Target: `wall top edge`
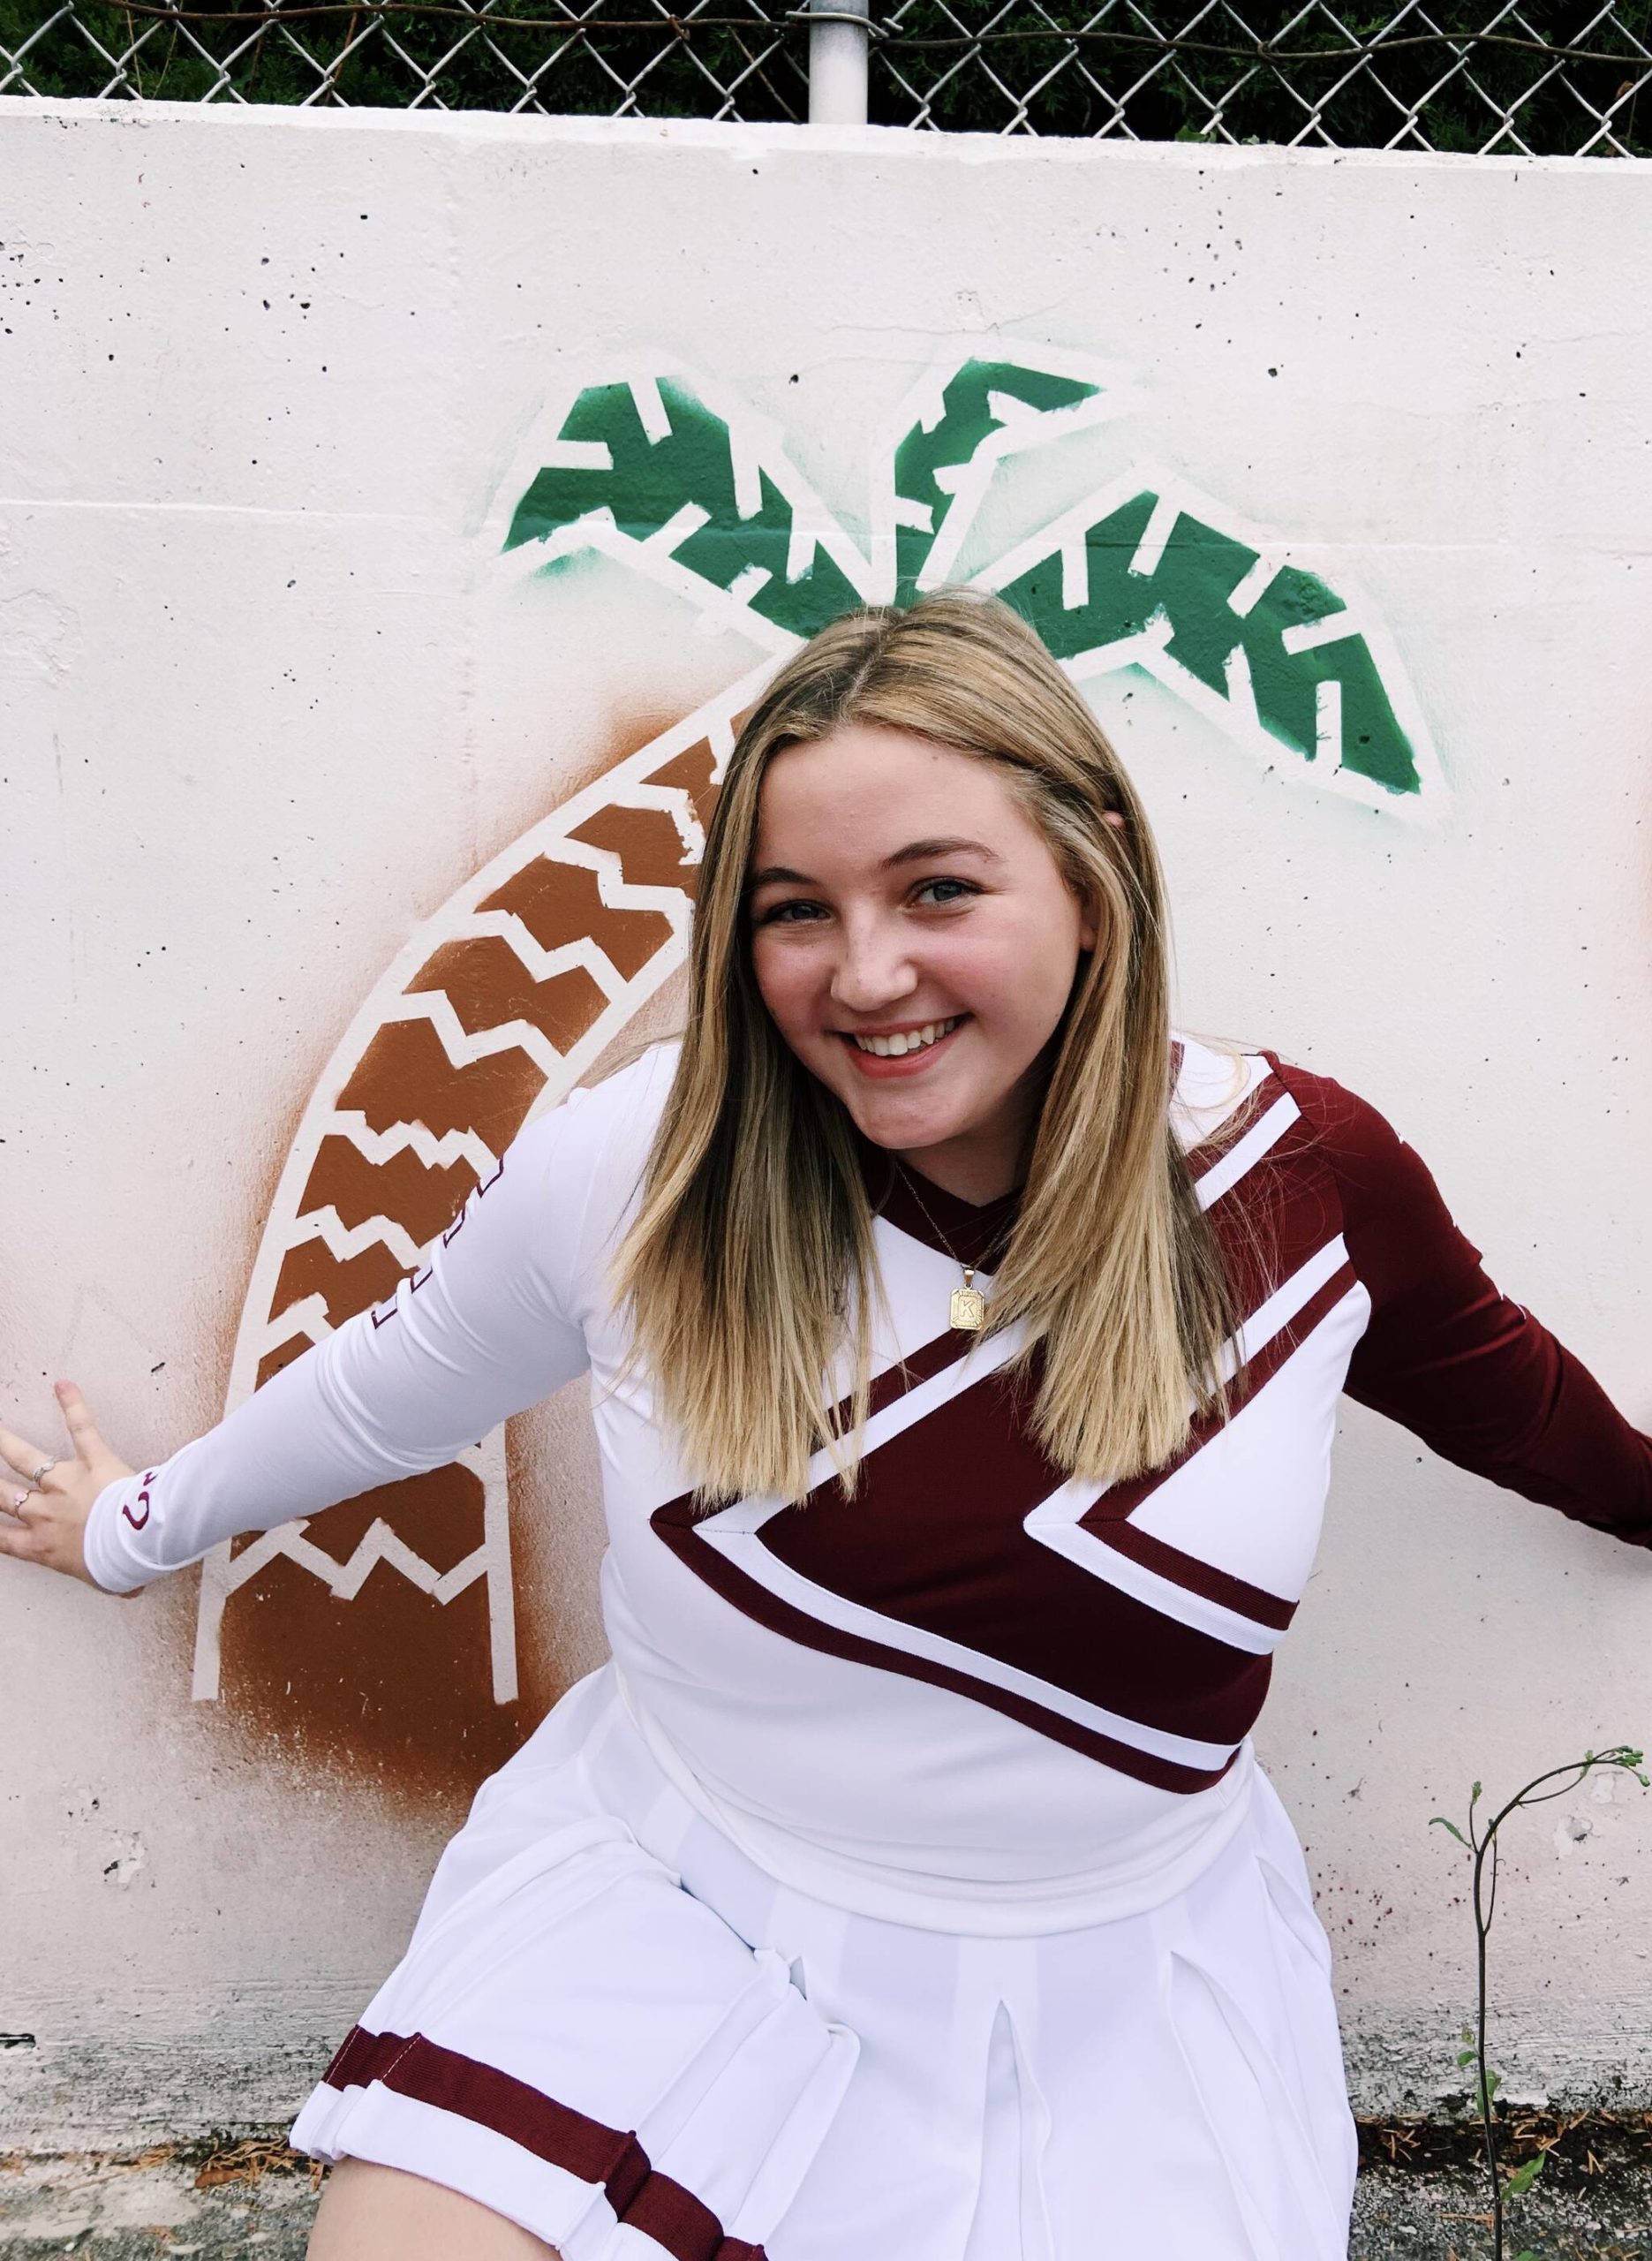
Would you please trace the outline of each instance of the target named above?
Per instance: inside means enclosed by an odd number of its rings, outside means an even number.
[[[939,132],[898,126],[843,127],[453,111],[440,112],[354,107],[344,110],[243,103],[171,103],[120,100],[0,95],[0,127],[31,123],[42,129],[111,125],[144,132],[191,125],[204,132],[258,131],[276,126],[326,133],[411,134],[448,142],[716,149],[743,156],[758,148],[791,155],[866,155],[886,161],[1043,165],[1146,165],[1179,170],[1236,172],[1263,167],[1412,172],[1573,173],[1652,181],[1652,159],[1473,155],[1459,153],[1219,145]]]

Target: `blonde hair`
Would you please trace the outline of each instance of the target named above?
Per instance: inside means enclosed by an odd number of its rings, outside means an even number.
[[[824,1448],[852,1490],[869,1402],[871,1314],[879,1287],[870,1208],[848,1110],[784,1043],[758,993],[744,926],[744,892],[766,764],[781,750],[857,723],[909,731],[991,762],[1039,825],[1065,877],[1099,912],[1096,949],[1081,956],[1042,1102],[1023,1193],[987,1306],[989,1333],[1022,1320],[1027,1338],[1007,1371],[1039,1370],[1030,1430],[1052,1463],[1074,1478],[1105,1483],[1162,1464],[1187,1444],[1192,1413],[1228,1410],[1218,1363],[1234,1320],[1221,1257],[1169,1123],[1170,985],[1162,873],[1143,811],[1098,722],[1031,629],[997,598],[943,590],[903,610],[867,608],[831,623],[783,666],[742,726],[707,832],[690,951],[689,1012],[682,1051],[615,1274],[643,1363],[703,1501],[767,1493],[794,1501],[808,1492],[810,1456]],[[847,1352],[851,1383],[838,1403],[834,1378]]]

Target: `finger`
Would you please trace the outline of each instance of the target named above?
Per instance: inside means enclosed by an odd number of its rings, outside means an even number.
[[[34,1471],[54,1456],[50,1453],[32,1444],[19,1434],[0,1425],[0,1455],[18,1474],[32,1477]]]
[[[38,1559],[40,1550],[36,1535],[24,1524],[0,1517],[0,1556],[28,1561]]]
[[[62,1380],[55,1386],[66,1427],[80,1457],[89,1462],[94,1455],[107,1450],[95,1426],[86,1402],[78,1387],[71,1380]]]

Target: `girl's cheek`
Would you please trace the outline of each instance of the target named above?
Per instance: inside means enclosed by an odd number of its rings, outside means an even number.
[[[774,1017],[784,1019],[796,1015],[818,986],[798,957],[789,953],[756,951],[753,957],[753,971],[762,999]]]

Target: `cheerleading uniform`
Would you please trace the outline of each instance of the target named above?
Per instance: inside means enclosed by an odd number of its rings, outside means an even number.
[[[675,1064],[667,1046],[528,1124],[418,1271],[166,1463],[102,1492],[86,1533],[92,1576],[124,1592],[214,1546],[447,1462],[509,1416],[588,1371],[607,1516],[601,1598],[613,1662],[577,1685],[479,1794],[438,1866],[411,1944],[298,2116],[298,2148],[403,2166],[473,2196],[577,2261],[1341,2261],[1355,2166],[1328,1966],[1300,1847],[1248,1740],[1317,1546],[1340,1393],[1398,1418],[1452,1461],[1636,1544],[1652,1543],[1652,1448],[1539,1322],[1492,1287],[1415,1153],[1359,1098],[1264,1052],[1235,1059],[1189,1040],[1177,1044],[1171,1112],[1246,1317],[1228,1351],[1237,1407],[1225,1425],[1201,1419],[1173,1463],[1115,1486],[1065,1481],[1028,1432],[1038,1372],[1007,1378],[1018,1329],[981,1338],[946,1325],[961,1260],[991,1265],[1015,1200],[977,1207],[928,1184],[920,1205],[874,1147],[864,1150],[885,1305],[874,1319],[873,1397],[859,1489],[842,1499],[823,1453],[803,1501],[756,1496],[699,1515],[607,1281]]]

